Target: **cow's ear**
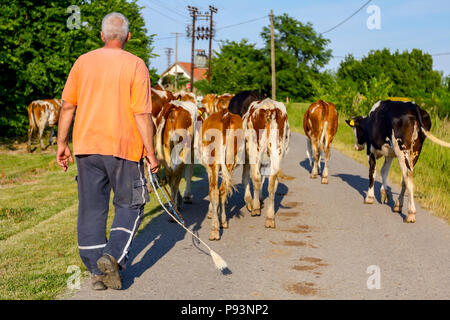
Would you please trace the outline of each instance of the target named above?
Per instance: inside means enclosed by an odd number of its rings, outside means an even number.
[[[345,121],[350,127],[354,128],[355,126],[355,121],[352,119],[348,120],[345,120]]]

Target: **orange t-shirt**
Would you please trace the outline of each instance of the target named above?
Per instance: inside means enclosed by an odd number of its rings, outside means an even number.
[[[144,147],[133,115],[147,113],[151,113],[151,100],[149,72],[143,60],[126,51],[119,49],[100,48],[87,53],[79,57],[71,69],[62,94],[62,99],[77,106],[73,134],[73,147],[75,155],[92,154],[110,155],[137,162],[145,155]]]

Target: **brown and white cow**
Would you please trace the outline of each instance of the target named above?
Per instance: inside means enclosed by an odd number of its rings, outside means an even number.
[[[247,111],[243,117],[243,127],[245,131],[246,141],[246,158],[243,173],[243,184],[245,188],[245,203],[252,216],[261,215],[261,192],[265,177],[268,177],[269,181],[268,187],[269,197],[269,202],[266,213],[266,217],[265,228],[275,228],[275,213],[274,206],[275,194],[279,180],[283,175],[281,171],[281,162],[288,150],[290,135],[290,129],[286,109],[283,103],[268,98],[261,101],[252,102]],[[252,199],[249,185],[250,175],[252,180],[254,194]]]
[[[217,111],[216,108],[217,99],[217,95],[215,94],[213,94],[209,93],[211,94],[206,94],[203,98],[201,102],[201,105],[205,108],[207,116]]]
[[[208,94],[204,96],[201,102],[202,106],[206,109],[207,116],[211,115],[212,113],[227,109],[229,105],[231,100],[234,96],[233,94],[226,93],[221,95],[212,94]]]
[[[380,190],[382,203],[388,203],[387,182],[387,177],[393,158],[397,158],[402,174],[402,188],[393,208],[393,212],[401,212],[402,210],[405,191],[408,190],[409,196],[408,214],[403,221],[411,223],[415,222],[416,209],[414,204],[413,183],[413,170],[418,160],[426,136],[433,142],[446,147],[450,147],[449,143],[438,139],[430,133],[431,121],[429,114],[414,103],[408,102],[386,100],[377,102],[372,108],[367,117],[358,116],[345,121],[353,129],[355,136],[355,144],[354,149],[360,151],[364,149],[364,144],[366,144],[369,167],[369,189],[364,201],[367,204],[374,204],[374,181],[376,173],[376,159],[385,156],[385,161],[381,169],[382,185]]]
[[[40,146],[42,150],[46,148],[44,145],[42,138],[45,128],[50,127],[51,130],[50,133],[49,145],[51,145],[54,133],[54,126],[57,125],[62,104],[62,99],[45,99],[43,100],[36,100],[31,102],[28,107],[29,128],[28,131],[28,143],[27,148],[30,153],[31,151],[31,141],[33,133],[36,130],[38,133],[39,138]]]
[[[310,177],[314,179],[320,174],[320,153],[324,153],[324,171],[323,169],[321,184],[328,184],[328,162],[330,158],[330,147],[338,128],[338,116],[335,105],[321,100],[318,100],[310,105],[304,116],[303,123],[304,131],[307,137],[307,154],[312,170]]]
[[[158,116],[159,112],[160,112],[164,105],[173,100],[176,100],[175,96],[169,91],[164,89],[161,85],[157,85],[151,88],[152,108],[152,115],[155,120]]]
[[[201,160],[207,171],[209,182],[209,203],[208,218],[212,218],[211,232],[208,240],[220,240],[219,228],[228,228],[228,223],[226,217],[226,206],[227,196],[233,192],[232,174],[236,166],[244,161],[245,152],[244,148],[245,142],[244,132],[242,129],[242,120],[240,116],[229,113],[226,109],[212,114],[204,120],[202,127],[201,152]],[[221,172],[222,181],[219,188],[219,172]]]
[[[193,105],[197,105],[196,97],[194,93],[190,92],[187,92],[183,90],[182,90],[175,93],[174,94],[176,100],[183,101],[189,101],[193,103],[195,104]]]
[[[230,102],[234,96],[233,94],[226,93],[217,97],[216,107],[217,111],[228,109]]]
[[[166,103],[156,119],[156,125],[157,129],[155,137],[156,155],[163,166],[166,178],[171,190],[171,194],[177,208],[181,208],[181,197],[179,194],[179,184],[181,180],[184,167],[193,165],[190,160],[191,151],[193,143],[194,133],[198,112],[196,107],[191,101],[182,101],[175,100]],[[190,198],[190,185],[191,175],[186,177],[186,184],[185,197]]]

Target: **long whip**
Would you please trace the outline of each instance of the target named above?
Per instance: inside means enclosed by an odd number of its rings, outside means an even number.
[[[159,189],[168,202],[175,208],[175,207],[167,197],[159,184],[158,180],[157,175],[151,172],[150,165],[148,170],[151,184],[154,191],[160,204],[166,213],[170,216],[182,227],[189,233],[194,237],[199,240],[202,244],[208,248],[211,257],[216,268],[222,271],[227,268],[227,264],[223,258],[209,247],[206,243],[197,236],[186,227],[179,219],[175,218],[174,214],[170,212],[162,202],[158,194],[157,190],[155,183],[159,185]]]

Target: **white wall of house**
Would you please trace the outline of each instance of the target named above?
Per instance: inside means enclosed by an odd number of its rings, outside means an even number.
[[[174,75],[174,77],[177,73],[189,79],[190,79],[190,77],[188,73],[184,71],[182,67],[179,65],[177,64],[173,64],[171,68],[162,74],[161,73],[160,80],[157,82],[161,83],[161,79],[166,76],[169,75]]]

